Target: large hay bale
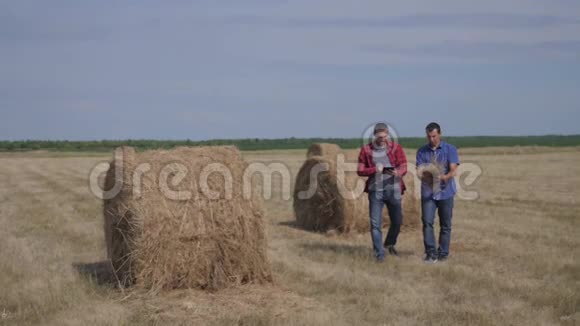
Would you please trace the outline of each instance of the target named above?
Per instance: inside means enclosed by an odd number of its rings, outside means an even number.
[[[340,172],[337,167],[337,154],[344,154],[347,163],[357,163],[358,152],[344,152],[336,145],[327,147],[322,144],[315,144],[309,148],[322,149],[323,155],[311,155],[310,150],[307,159],[297,174],[294,191],[294,200],[293,204],[297,226],[309,230],[322,232],[331,231],[337,231],[342,233],[357,232],[368,232],[370,228],[369,209],[368,197],[366,193],[361,193],[365,179],[358,176],[354,171]],[[407,185],[407,191],[403,197],[403,227],[417,225],[420,215],[420,200],[411,194],[415,189],[413,180],[414,175],[410,172],[404,179]],[[385,207],[383,214],[383,227],[389,225],[389,219]],[[310,189],[317,189],[304,199],[300,195]],[[326,166],[328,170],[317,173],[312,168]],[[339,173],[344,173],[343,182],[338,178]]]
[[[105,231],[108,253],[121,285],[135,284],[140,287],[153,290],[180,288],[197,288],[213,290],[242,283],[271,281],[271,270],[266,255],[266,246],[260,197],[254,192],[249,200],[243,198],[242,183],[244,170],[248,166],[234,146],[217,147],[177,148],[173,150],[159,150],[136,153],[130,146],[118,149],[106,177],[106,188],[110,189],[116,184],[121,186],[119,195],[104,201]],[[227,176],[222,167],[232,174],[229,182]],[[185,192],[176,195],[175,191],[190,191],[189,197]],[[201,182],[205,175],[207,183]]]
[[[313,143],[308,149],[307,154],[307,158],[310,158],[314,156],[319,156],[332,158],[342,152],[340,147],[338,145],[329,143]]]

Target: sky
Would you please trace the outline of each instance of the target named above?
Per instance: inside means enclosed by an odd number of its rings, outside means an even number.
[[[580,0],[488,0],[354,1],[332,0],[159,1],[141,0],[113,1],[52,1],[0,0],[0,140],[42,139],[57,140],[132,139],[188,139],[314,137],[359,137],[368,125],[378,121],[388,121],[402,137],[423,136],[426,123],[439,121],[445,135],[515,135],[580,134]]]

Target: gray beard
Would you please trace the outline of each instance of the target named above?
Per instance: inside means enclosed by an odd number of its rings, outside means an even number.
[[[384,144],[381,146],[379,145],[375,142],[373,142],[373,147],[376,149],[384,149],[386,148],[386,144]]]

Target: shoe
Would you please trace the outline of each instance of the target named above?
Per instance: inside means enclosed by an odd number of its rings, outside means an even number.
[[[424,260],[424,263],[429,264],[433,264],[437,263],[438,260],[436,256],[428,255],[427,255]]]
[[[448,260],[448,256],[439,256],[437,259],[437,261],[442,262],[446,262]]]
[[[382,258],[377,258],[376,257],[375,262],[378,264],[384,263],[385,260],[384,257]]]
[[[386,248],[389,254],[393,256],[399,256],[399,255],[394,245],[389,245],[391,246],[387,246]]]

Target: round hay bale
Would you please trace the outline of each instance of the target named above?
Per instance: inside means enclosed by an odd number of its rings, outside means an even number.
[[[403,178],[406,188],[406,190],[402,197],[403,227],[415,227],[421,223],[421,184],[416,175],[416,169],[409,164],[407,174]]]
[[[338,179],[336,161],[320,156],[313,156],[305,161],[296,178],[293,204],[297,225],[303,229],[322,232],[334,232],[347,233],[353,231],[361,232],[369,230],[368,205],[367,197],[363,194],[356,194],[347,185],[354,185],[358,179],[357,174],[346,173],[344,182]]]
[[[337,146],[333,144],[313,144],[308,151],[308,157],[299,171],[295,183],[293,204],[297,226],[307,230],[322,232],[338,232],[342,233],[355,232],[366,232],[370,231],[369,206],[368,197],[357,184],[364,185],[364,178],[359,177],[354,171],[344,172],[344,178],[339,181],[336,156],[344,153],[346,161],[351,163],[357,161],[358,153],[353,151],[344,152]],[[403,219],[403,226],[408,227],[417,225],[420,219],[420,198],[415,195],[417,191],[414,173],[411,169],[404,179],[407,189],[402,199]],[[385,206],[383,213],[383,227],[388,226],[390,222]],[[326,154],[310,156],[311,152],[321,152]],[[323,166],[327,167],[327,171],[317,172],[322,170]]]
[[[267,259],[261,199],[254,190],[249,199],[243,197],[243,174],[247,166],[240,153],[234,146],[215,147],[179,148],[171,150],[159,150],[137,153],[131,148],[124,147],[117,150],[106,177],[106,185],[108,189],[120,184],[121,189],[118,195],[104,201],[105,231],[108,254],[121,285],[134,285],[151,290],[189,288],[215,290],[233,285],[254,282],[260,283],[272,280],[270,264]]]
[[[337,156],[337,154],[341,153],[341,149],[338,145],[329,143],[315,143],[310,146],[307,152],[307,158],[310,158],[314,156],[318,156],[327,157],[327,158],[334,157],[333,158]]]

